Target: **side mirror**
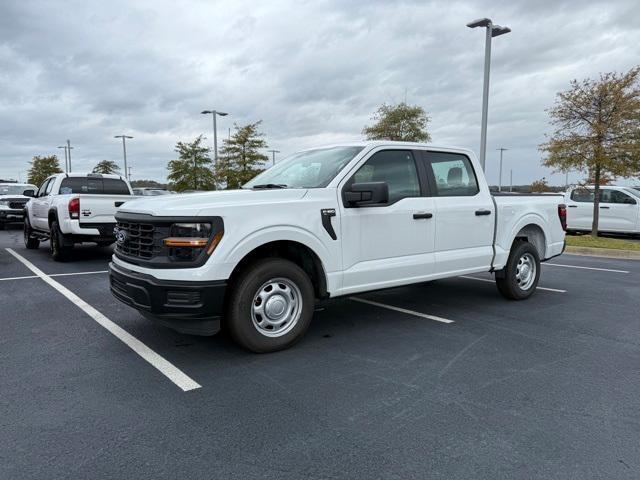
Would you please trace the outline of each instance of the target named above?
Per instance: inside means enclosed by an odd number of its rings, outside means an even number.
[[[634,199],[629,197],[624,199],[623,203],[626,204],[636,205],[637,203],[638,202]]]
[[[31,189],[27,189],[23,191],[23,195],[29,197],[34,197],[35,195],[35,190]]]
[[[355,183],[350,186],[349,190],[345,191],[344,198],[348,205],[357,207],[387,203],[389,198],[388,185],[386,182],[365,182],[361,183]]]

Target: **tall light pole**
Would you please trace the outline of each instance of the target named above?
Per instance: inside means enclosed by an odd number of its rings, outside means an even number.
[[[71,172],[72,170],[71,157],[71,150],[75,147],[71,147],[69,138],[68,140],[67,138],[67,146],[68,164],[68,172]]]
[[[124,166],[125,176],[130,182],[130,176],[129,171],[127,166],[126,145],[126,139],[132,139],[135,137],[124,135],[125,134],[121,135],[114,136],[114,138],[121,138],[122,140],[123,148]]]
[[[503,156],[503,152],[508,150],[508,149],[502,147],[498,149],[496,149],[500,151],[499,175],[499,181],[498,192],[502,191],[502,176]]]
[[[68,164],[67,151],[67,147],[66,145],[64,146],[59,146],[56,148],[60,149],[64,149],[65,155],[65,172],[68,172]]]
[[[513,171],[511,168],[510,173],[510,185],[509,192],[512,192],[513,190]]]
[[[494,37],[508,33],[512,30],[507,27],[502,27],[498,25],[494,25],[490,18],[483,18],[466,24],[469,28],[486,27],[485,48],[484,73],[483,93],[482,116],[481,135],[480,158],[480,162],[483,170],[485,170],[487,125],[488,113],[489,80],[490,76],[491,46],[491,40]]]
[[[225,112],[221,112],[214,110],[205,110],[200,113],[203,114],[211,114],[213,118],[213,123],[214,145],[214,165],[216,165],[218,159],[217,138],[217,116],[226,116],[229,114]]]
[[[275,154],[280,152],[279,150],[275,150],[271,149],[273,150],[267,150],[272,153],[272,157],[273,165],[275,165]]]

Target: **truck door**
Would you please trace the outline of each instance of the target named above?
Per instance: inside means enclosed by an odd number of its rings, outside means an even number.
[[[462,273],[483,268],[490,268],[493,255],[493,239],[495,216],[495,207],[490,193],[486,187],[481,188],[470,159],[462,153],[455,153],[424,151],[422,157],[426,167],[435,202],[437,214],[435,218],[435,250],[436,270],[438,274]]]
[[[414,282],[433,274],[435,228],[433,219],[435,212],[433,199],[427,196],[427,185],[421,184],[415,153],[410,150],[385,148],[374,151],[339,187],[343,254],[343,293],[347,293]],[[354,184],[367,182],[387,182],[389,193],[388,203],[366,206],[353,206],[346,202],[343,194]]]
[[[567,203],[567,227],[571,230],[592,230],[593,212],[594,193],[593,189],[583,188],[576,188],[571,191],[569,200]]]
[[[629,233],[635,232],[638,219],[638,208],[637,201],[629,195],[621,191],[613,189],[603,189],[601,193],[599,224],[599,230]]]
[[[55,178],[46,179],[38,190],[37,196],[31,200],[32,206],[30,206],[32,227],[40,229],[48,229],[48,214],[49,200],[52,187],[55,182]]]

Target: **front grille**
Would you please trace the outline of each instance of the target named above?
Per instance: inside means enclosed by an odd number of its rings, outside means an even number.
[[[118,231],[123,232],[124,236],[123,242],[116,236],[117,243],[116,250],[126,256],[143,259],[150,259],[160,250],[160,246],[155,243],[154,238],[156,229],[154,225],[149,223],[139,223],[119,221],[116,227]]]
[[[6,200],[8,200],[8,204],[9,208],[14,209],[23,209],[28,201],[28,199],[14,198],[10,198]]]

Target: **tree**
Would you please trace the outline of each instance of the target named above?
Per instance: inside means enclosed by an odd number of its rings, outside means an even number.
[[[171,160],[168,164],[169,173],[167,178],[171,183],[171,187],[178,191],[190,189],[201,190],[210,190],[215,189],[215,184],[213,174],[211,167],[212,161],[208,154],[209,149],[202,145],[204,139],[203,135],[199,135],[192,143],[177,142],[174,151],[179,154],[179,158],[175,160]]]
[[[55,155],[51,155],[47,156],[34,156],[30,163],[31,165],[28,172],[28,182],[37,186],[40,186],[45,179],[50,176],[57,173],[62,173],[57,156]]]
[[[403,102],[396,105],[389,105],[385,104],[381,105],[371,119],[376,122],[371,126],[365,126],[362,132],[368,140],[384,140],[417,142],[427,142],[431,140],[431,137],[427,130],[427,126],[430,120],[423,108],[419,106],[411,106]]]
[[[130,182],[133,188],[145,188],[143,187],[151,188],[155,188],[164,189],[168,188],[168,185],[153,180],[143,179],[138,180],[134,180]]]
[[[215,178],[218,183],[225,184],[227,189],[234,189],[239,188],[245,183],[264,170],[263,164],[268,161],[267,155],[260,153],[258,149],[266,149],[268,145],[264,139],[264,134],[259,132],[258,128],[262,120],[242,126],[234,125],[235,132],[229,140],[225,139],[218,158],[218,162],[215,166]]]
[[[594,183],[594,205],[592,231],[593,236],[598,236],[600,186],[604,177],[628,177],[640,175],[640,89],[638,85],[640,65],[623,74],[611,73],[601,74],[598,80],[585,79],[581,83],[573,79],[568,90],[558,93],[555,105],[548,111],[551,118],[551,124],[557,128],[547,142],[540,146],[540,150],[547,154],[542,164],[564,172],[570,169],[585,170]]]
[[[550,192],[551,188],[548,186],[548,182],[546,178],[544,176],[542,179],[538,180],[532,182],[531,187],[531,192],[535,193]]]
[[[119,172],[119,168],[116,162],[109,160],[102,160],[93,168],[92,172],[102,174],[114,174]]]

